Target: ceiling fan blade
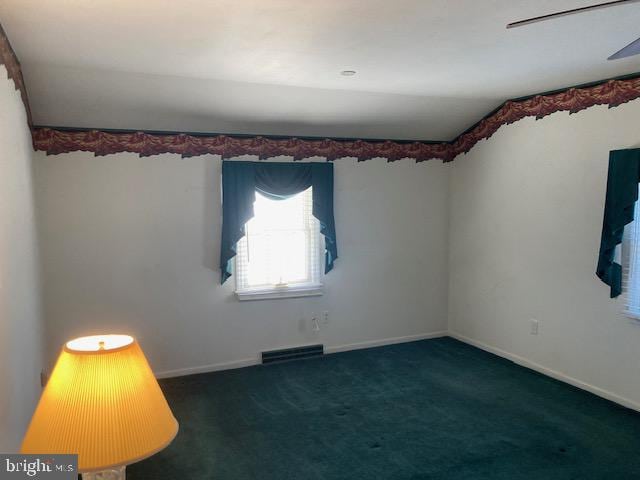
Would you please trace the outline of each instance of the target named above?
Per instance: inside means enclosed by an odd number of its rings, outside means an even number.
[[[638,38],[621,49],[615,53],[608,57],[608,60],[614,60],[628,57],[640,54],[640,38]]]
[[[567,10],[531,18],[515,22],[510,23],[505,27],[508,29],[548,20],[579,13],[616,6],[633,3],[637,3],[639,0],[614,0],[616,1],[611,1],[584,7]]]

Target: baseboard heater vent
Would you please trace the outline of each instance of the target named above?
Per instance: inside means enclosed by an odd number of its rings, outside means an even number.
[[[276,350],[264,352],[261,352],[262,364],[266,364],[310,358],[322,356],[324,354],[323,345],[319,344],[317,345],[313,345]]]

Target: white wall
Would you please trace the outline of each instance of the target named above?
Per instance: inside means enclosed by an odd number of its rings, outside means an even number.
[[[640,326],[621,314],[622,302],[609,299],[609,289],[594,275],[600,239],[609,150],[639,146],[640,101],[636,101],[610,110],[601,105],[573,115],[557,113],[538,121],[530,118],[502,128],[491,138],[476,145],[472,151],[453,162],[451,181],[449,328],[452,332],[516,360],[570,381],[626,404],[640,408]],[[533,318],[540,320],[540,333],[536,336],[529,333],[529,321]]]
[[[0,64],[0,451],[5,452],[17,451],[40,393],[40,383],[39,374],[42,367],[42,330],[39,301],[40,296],[37,245],[33,202],[31,161],[33,152],[26,116],[19,92],[15,90],[13,81],[8,80],[6,68]]]
[[[435,160],[427,163],[341,160],[335,162],[335,209],[340,256],[333,271],[325,277],[326,294],[317,298],[269,300],[239,303],[235,298],[233,277],[220,287],[218,265],[220,226],[220,157],[208,156],[185,159],[171,154],[142,158],[126,153],[95,158],[90,154],[81,152],[50,157],[38,152],[36,159],[44,264],[45,308],[49,331],[48,345],[50,358],[69,337],[103,331],[122,331],[137,335],[156,372],[175,374],[202,367],[242,365],[256,361],[260,351],[320,341],[333,350],[346,345],[447,331],[447,214],[449,166]],[[316,336],[310,329],[310,313],[329,310],[330,325]]]

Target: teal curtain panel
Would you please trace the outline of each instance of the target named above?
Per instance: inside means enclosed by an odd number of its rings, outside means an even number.
[[[320,221],[320,230],[325,240],[325,274],[332,270],[334,261],[338,258],[336,231],[334,217],[333,190],[334,178],[332,163],[253,162],[235,161],[223,161],[222,170],[222,210],[223,214],[220,258],[221,282],[224,283],[232,274],[232,260],[236,253],[237,242],[245,235],[245,225],[254,215],[253,205],[256,191],[270,198],[278,200],[287,198],[312,187],[313,207],[312,214]]]
[[[600,248],[596,273],[599,278],[611,288],[610,294],[611,298],[619,296],[622,291],[622,266],[614,261],[616,247],[622,243],[624,227],[633,221],[635,205],[638,199],[638,184],[640,180],[640,149],[624,149],[610,152],[604,214]]]

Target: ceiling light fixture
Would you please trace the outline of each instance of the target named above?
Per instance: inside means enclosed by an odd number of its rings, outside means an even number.
[[[341,70],[341,75],[344,76],[354,76],[357,72],[354,70],[343,70],[342,72]]]

